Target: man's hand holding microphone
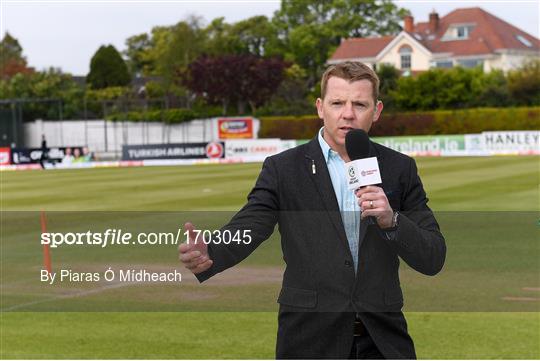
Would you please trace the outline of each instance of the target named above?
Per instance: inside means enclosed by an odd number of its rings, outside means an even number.
[[[361,218],[363,219],[370,216],[374,216],[380,229],[385,229],[393,227],[394,212],[389,203],[384,191],[381,187],[371,185],[356,190],[355,193],[358,199],[358,203],[362,212],[361,213]]]
[[[349,189],[354,190],[361,210],[361,218],[374,217],[378,225],[382,229],[387,229],[395,226],[395,221],[394,212],[389,202],[383,189],[375,184],[381,184],[382,182],[377,159],[374,157],[369,158],[370,147],[369,138],[366,132],[360,129],[355,129],[347,133],[345,142],[347,153],[352,162],[346,163]]]

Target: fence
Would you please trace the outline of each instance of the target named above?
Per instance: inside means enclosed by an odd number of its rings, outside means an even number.
[[[142,144],[184,143],[193,142],[207,142],[215,139],[214,123],[212,119],[203,119],[177,124],[173,124],[146,122],[110,121],[102,120],[51,120],[47,121],[39,120],[25,123],[23,127],[24,137],[24,143],[26,147],[41,147],[41,136],[45,135],[48,147],[75,146],[87,146],[101,158],[120,158],[123,145]]]

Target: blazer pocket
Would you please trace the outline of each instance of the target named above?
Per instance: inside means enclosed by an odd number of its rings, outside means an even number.
[[[398,286],[397,288],[395,287],[388,289],[385,290],[385,303],[388,305],[403,304],[403,296],[401,288]]]
[[[285,305],[297,307],[308,308],[312,308],[316,307],[317,303],[317,292],[313,290],[308,290],[296,288],[288,287],[282,287],[280,294],[278,298],[278,303]]]

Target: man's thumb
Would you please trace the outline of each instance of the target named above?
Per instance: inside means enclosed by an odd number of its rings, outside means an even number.
[[[191,222],[187,222],[184,224],[184,228],[188,233],[189,243],[196,243],[196,235],[195,233],[193,224]]]

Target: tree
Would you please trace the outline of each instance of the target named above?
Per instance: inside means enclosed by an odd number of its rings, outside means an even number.
[[[109,45],[107,46],[101,46],[94,55],[91,60],[90,71],[87,77],[87,81],[93,89],[100,89],[115,86],[124,86],[130,84],[131,78],[126,64],[114,46]]]
[[[241,52],[237,37],[233,36],[233,25],[226,23],[224,17],[219,17],[210,22],[210,23],[204,30],[204,37],[205,39],[203,53],[210,56],[215,56],[236,54]]]
[[[188,99],[189,95],[183,86],[181,80],[182,73],[186,70],[188,65],[198,57],[202,53],[204,38],[204,34],[202,28],[202,19],[198,17],[192,16],[187,19],[178,23],[171,28],[167,38],[160,44],[165,47],[161,50],[161,55],[156,62],[156,71],[161,78],[165,94],[172,100],[173,96]]]
[[[271,58],[259,58],[251,55],[241,57],[246,67],[246,71],[241,74],[240,84],[238,96],[240,101],[245,99],[250,105],[252,113],[256,113],[256,108],[264,104],[276,92],[284,77],[284,70],[288,65],[280,59],[275,57]]]
[[[510,94],[516,103],[520,105],[540,105],[540,60],[536,59],[525,63],[522,67],[521,67],[508,73],[508,86]]]
[[[148,43],[149,44],[143,45],[140,38],[136,41],[132,39],[130,43],[131,49],[127,49],[133,54],[128,57],[128,62],[137,63],[137,59],[133,56],[139,56],[144,61],[145,65],[142,69],[145,76],[159,75],[157,68],[157,63],[166,51],[168,42],[171,36],[172,27],[162,26],[157,26],[152,28]],[[139,45],[135,43],[140,42]]]
[[[386,109],[391,109],[395,107],[393,96],[392,98],[391,92],[398,88],[398,81],[400,77],[400,71],[390,64],[381,64],[376,71],[380,81],[380,87],[379,85],[380,94],[379,98],[382,100]]]
[[[502,106],[507,102],[503,101],[500,105],[492,102],[496,99],[486,99],[491,94],[504,95],[504,81],[501,77],[502,73],[498,72],[490,73],[484,73],[481,67],[469,69],[458,67],[448,69],[431,69],[415,77],[401,77],[398,81],[396,91],[390,90],[390,93],[395,100],[397,107],[404,110],[455,109],[489,105]]]
[[[129,64],[133,64],[132,69],[138,70],[138,74],[143,74],[147,76],[153,76],[158,78],[152,85],[154,94],[162,94],[167,97],[169,104],[174,106],[179,100],[186,104],[189,97],[181,83],[180,78],[182,73],[192,61],[196,59],[204,51],[205,43],[205,35],[202,26],[202,18],[192,16],[172,26],[159,26],[153,28],[150,35],[142,34],[129,38],[127,42],[128,48],[126,52]]]
[[[203,19],[193,16],[186,20],[178,23],[170,29],[166,36],[161,42],[156,44],[157,47],[164,47],[158,50],[160,56],[156,61],[156,71],[162,76],[166,78],[169,76],[176,77],[175,72],[184,69],[202,53],[204,38],[203,30],[201,24]]]
[[[306,81],[306,77],[305,70],[296,64],[293,64],[284,71],[284,78],[277,90],[273,94],[268,102],[262,107],[257,109],[257,115],[301,115],[313,113],[315,109],[315,98],[309,97],[309,90]]]
[[[127,59],[127,64],[132,76],[140,76],[149,72],[151,65],[151,60],[149,54],[152,45],[148,34],[144,33],[127,38],[126,43],[127,49],[123,52]]]
[[[472,81],[473,92],[479,95],[473,100],[472,106],[504,107],[510,105],[512,100],[509,93],[508,82],[502,70],[492,70],[488,73],[482,74],[482,76],[475,77]]]
[[[268,20],[267,16],[255,16],[235,23],[231,28],[231,34],[237,44],[237,53],[243,53],[252,54],[259,57],[268,56],[275,56],[279,55],[279,50],[277,47],[277,33],[274,24]]]
[[[440,71],[438,81],[437,83],[438,89],[437,99],[438,107],[445,109],[469,108],[479,96],[481,91],[473,86],[473,80],[477,78],[485,76],[482,68],[478,67],[470,69],[466,69],[462,67],[455,67],[445,71]]]
[[[7,31],[0,44],[0,79],[9,79],[15,75],[20,73],[25,74],[32,73],[33,69],[28,67],[26,58],[22,54],[23,50],[17,39],[13,37]]]
[[[287,64],[278,58],[260,58],[250,54],[226,55],[216,57],[202,56],[190,64],[182,82],[194,93],[205,98],[210,103],[222,105],[224,114],[226,114],[229,104],[236,102],[239,113],[243,113],[245,102],[250,105],[252,112],[270,98],[282,81]]]
[[[58,69],[51,68],[44,71],[28,73],[20,73],[16,74],[9,79],[0,80],[0,99],[24,98],[25,99],[53,99],[59,101],[32,102],[26,103],[24,107],[23,117],[25,121],[31,121],[38,118],[47,119],[59,119],[60,115],[60,102],[62,109],[62,117],[67,118],[74,117],[78,115],[82,107],[83,90],[74,81],[71,75],[63,73]]]
[[[399,23],[407,10],[398,8],[389,0],[296,0],[294,1],[282,1],[280,9],[274,15],[273,22],[278,32],[278,37],[284,44],[286,51],[286,59],[295,62],[308,71],[308,77],[311,87],[317,81],[328,58],[339,44],[342,38],[351,37],[362,37],[374,35],[385,35],[397,33],[400,29]]]
[[[406,9],[400,9],[391,1],[386,0],[382,1],[351,0],[345,1],[340,0],[334,2],[334,13],[331,21],[331,25],[336,31],[338,36],[343,37],[358,37],[362,38],[370,36],[395,34],[401,31],[400,22],[408,12]]]

